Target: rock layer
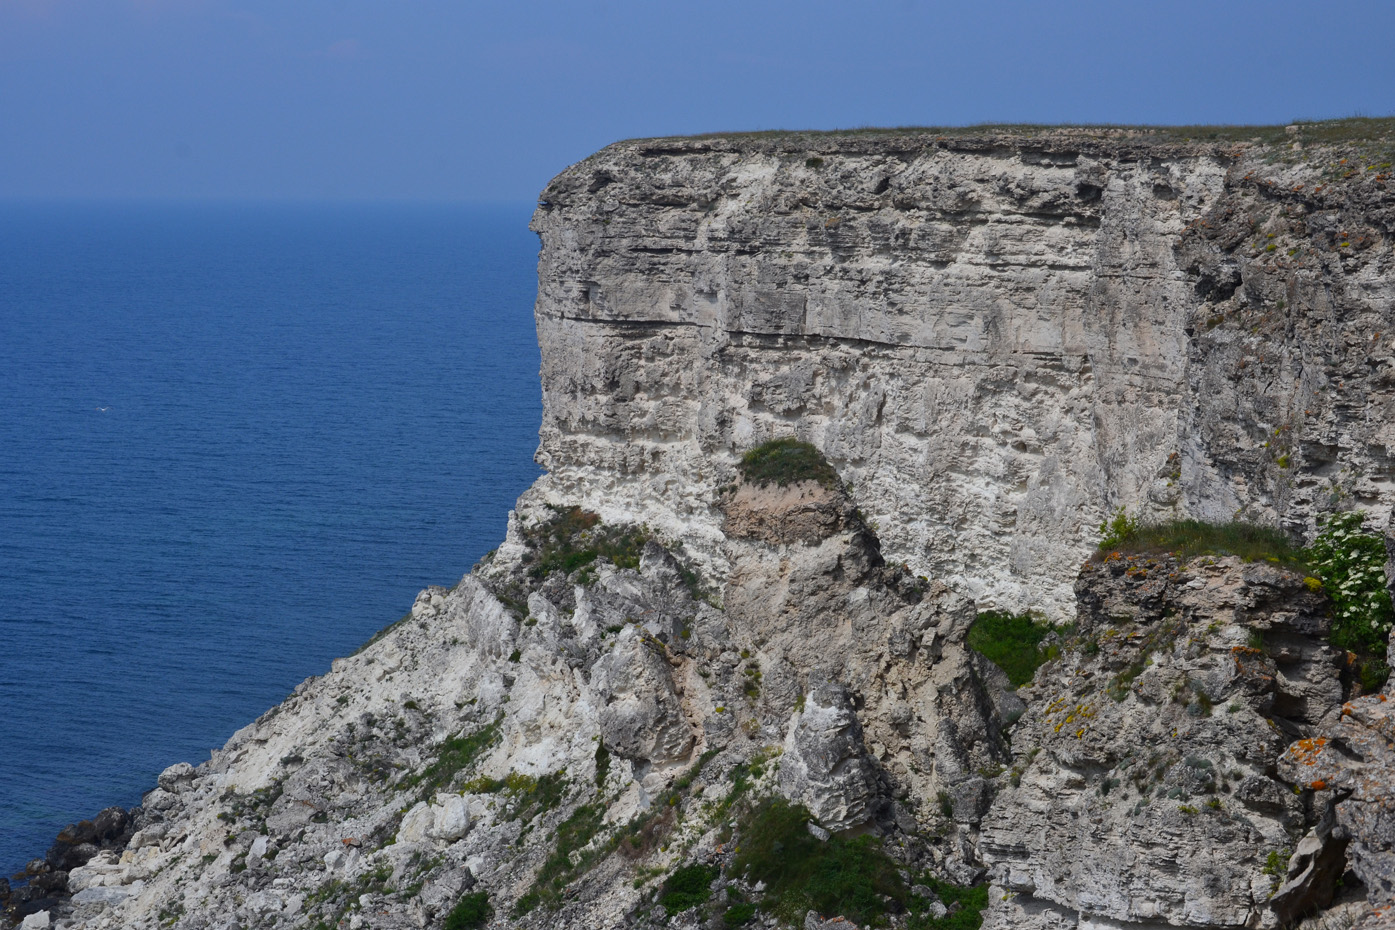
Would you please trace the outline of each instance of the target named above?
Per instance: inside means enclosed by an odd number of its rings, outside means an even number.
[[[1334,502],[1366,507],[1383,526],[1395,501],[1391,451],[1395,438],[1395,200],[1385,173],[1346,168],[1358,152],[1307,146],[1301,127],[1279,144],[1157,142],[1126,132],[1066,130],[1027,135],[790,135],[635,141],[614,145],[561,174],[546,190],[532,224],[542,239],[536,312],[543,359],[542,498],[585,505],[610,519],[640,519],[688,541],[710,565],[721,565],[718,496],[741,450],[789,433],[814,442],[852,483],[855,501],[876,525],[889,557],[992,606],[1070,614],[1074,573],[1102,518],[1122,506],[1141,516],[1250,517],[1305,533]]]

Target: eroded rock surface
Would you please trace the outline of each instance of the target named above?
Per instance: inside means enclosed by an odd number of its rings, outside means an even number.
[[[716,503],[744,448],[790,432],[813,441],[852,483],[855,502],[876,525],[889,558],[994,607],[1042,609],[1068,620],[1076,566],[1092,546],[1099,521],[1122,505],[1139,515],[1230,519],[1236,512],[1305,532],[1333,498],[1366,506],[1383,526],[1395,501],[1391,449],[1395,447],[1395,205],[1387,171],[1353,169],[1358,151],[1315,145],[1299,126],[1284,143],[1161,143],[1130,132],[1062,130],[1024,136],[931,134],[734,136],[619,142],[562,173],[546,189],[532,225],[542,239],[537,307],[544,389],[541,462],[550,470],[535,492],[556,503],[580,503],[610,519],[642,520],[680,538],[712,565],[720,561],[723,535]]]
[[[1102,921],[1206,927],[1274,926],[1301,915],[1285,912],[1279,921],[1271,897],[1284,877],[1274,873],[1269,854],[1286,854],[1316,821],[1313,796],[1276,775],[1276,765],[1293,739],[1311,737],[1340,713],[1342,656],[1324,642],[1328,623],[1324,598],[1305,584],[1304,576],[1263,563],[1246,564],[1233,557],[1177,560],[1114,555],[1083,567],[1077,587],[1080,607],[1074,636],[1023,693],[1028,709],[1011,732],[1015,759],[983,824],[980,854],[1008,898],[991,894],[988,926],[1077,926]],[[1323,885],[1330,892],[1342,868]]]

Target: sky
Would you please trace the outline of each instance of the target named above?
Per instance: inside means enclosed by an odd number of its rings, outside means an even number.
[[[530,200],[563,168],[617,139],[715,131],[1023,122],[1072,123],[1284,123],[1297,119],[1395,115],[1395,2],[1346,5],[1278,0],[1130,0],[929,2],[925,0],[511,0],[0,0],[0,198],[502,201]]]

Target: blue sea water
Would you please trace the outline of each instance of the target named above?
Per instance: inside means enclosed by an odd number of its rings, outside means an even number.
[[[237,729],[408,610],[421,586],[453,583],[504,536],[506,510],[539,473],[532,461],[540,415],[539,362],[532,317],[538,240],[527,228],[530,206],[280,206],[0,204],[0,876],[43,854],[61,826],[113,804],[134,805],[162,768],[177,761],[200,762]]]

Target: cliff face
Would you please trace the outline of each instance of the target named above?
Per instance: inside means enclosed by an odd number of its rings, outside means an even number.
[[[546,190],[532,225],[542,239],[536,312],[543,359],[542,497],[584,504],[610,518],[642,519],[686,539],[718,566],[721,534],[714,502],[743,448],[790,433],[814,441],[853,485],[855,500],[877,527],[889,557],[991,605],[1071,613],[1071,582],[1101,520],[1120,506],[1147,517],[1252,518],[1303,532],[1334,502],[1361,505],[1386,521],[1395,497],[1391,471],[1395,424],[1395,210],[1384,175],[1348,151],[1305,146],[1302,132],[1266,146],[1151,141],[1127,134],[1058,131],[1035,136],[774,136],[626,142],[564,171]]]
[[[1101,519],[1121,505],[1142,516],[1251,517],[1306,532],[1323,510],[1361,505],[1388,526],[1395,329],[1395,202],[1384,170],[1347,167],[1366,149],[1305,144],[1302,132],[1264,146],[1175,143],[1141,134],[779,136],[621,143],[566,171],[547,190],[533,223],[543,237],[537,317],[543,357],[545,477],[520,499],[503,544],[453,588],[424,591],[403,620],[239,732],[204,764],[170,766],[139,808],[68,827],[22,887],[0,886],[10,916],[72,928],[703,928],[882,925],[904,930],[957,930],[978,910],[988,930],[1112,930],[1390,927],[1395,884],[1390,693],[1357,696],[1348,658],[1330,645],[1331,608],[1319,582],[1263,561],[1114,554],[1082,565]],[[1042,607],[1071,622],[1048,635],[1049,657],[1022,687],[966,642],[978,607]],[[773,484],[738,471],[740,452],[786,434],[812,439],[837,470]],[[851,873],[858,887],[835,894],[824,887]]]

